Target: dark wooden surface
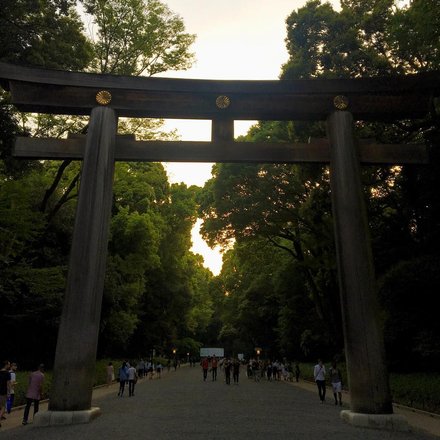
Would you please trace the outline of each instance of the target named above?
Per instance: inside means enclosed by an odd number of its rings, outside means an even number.
[[[54,367],[54,375],[51,390],[49,409],[55,411],[73,411],[90,409],[94,382],[96,357],[106,263],[109,226],[111,215],[115,141],[117,119],[114,111],[108,108],[96,108],[92,113],[87,138],[74,228],[73,232],[66,289],[58,336]]]
[[[334,112],[327,121],[331,148],[330,176],[332,204],[338,267],[339,286],[344,329],[345,351],[347,362],[348,383],[351,399],[351,411],[356,413],[379,414],[392,413],[392,403],[386,367],[380,309],[377,295],[373,260],[367,215],[361,179],[360,163],[356,145],[353,140],[353,120],[350,112]]]
[[[254,143],[222,141],[213,142],[135,141],[134,137],[124,136],[117,136],[116,143],[115,160],[124,161],[181,162],[245,162],[268,163],[328,162],[330,158],[329,140],[325,139],[314,139],[309,143],[288,144],[284,143]],[[49,139],[21,137],[17,138],[14,151],[14,156],[24,158],[55,159],[82,159],[85,148],[85,136],[78,135],[67,139]],[[424,164],[428,162],[428,154],[425,146],[416,144],[379,144],[373,140],[360,140],[360,157],[362,162],[368,164]]]
[[[134,77],[70,72],[31,68],[0,63],[0,79],[3,86],[11,91],[13,102],[19,110],[66,114],[90,114],[91,109],[96,106],[95,96],[98,91],[108,90],[112,95],[111,107],[121,116],[177,118],[190,118],[260,120],[324,120],[334,109],[333,98],[338,95],[347,96],[349,103],[348,110],[353,114],[355,119],[378,120],[423,116],[428,112],[432,97],[440,94],[440,71],[409,76],[345,79],[280,80],[270,81],[193,80],[179,79]],[[226,95],[231,101],[227,108],[219,108],[216,104],[217,96]]]

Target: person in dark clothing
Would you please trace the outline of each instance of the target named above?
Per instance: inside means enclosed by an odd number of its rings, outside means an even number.
[[[234,384],[237,384],[237,386],[239,382],[240,364],[240,363],[238,359],[235,359],[233,363],[232,370],[233,368],[233,378]]]
[[[211,367],[212,377],[212,381],[216,381],[217,379],[217,375],[218,361],[215,355],[214,355],[211,360]]]
[[[299,382],[300,372],[300,370],[298,362],[296,362],[295,367],[295,376],[296,382]]]
[[[203,380],[206,381],[209,367],[209,359],[207,358],[203,358],[201,362],[201,364],[203,372]]]
[[[128,369],[127,362],[124,361],[119,369],[118,374],[119,383],[120,385],[118,393],[118,396],[123,397],[124,392],[126,383],[128,382]]]
[[[227,358],[224,364],[224,367],[226,384],[230,386],[231,370],[232,365],[230,360],[228,359]]]
[[[9,371],[10,369],[10,362],[6,360],[3,363],[3,367],[0,371],[0,418],[3,419],[6,406],[6,402],[10,391],[11,375]],[[1,422],[0,425],[1,427]]]

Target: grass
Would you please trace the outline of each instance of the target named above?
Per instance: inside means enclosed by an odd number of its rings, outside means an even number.
[[[406,374],[390,373],[390,385],[393,402],[403,405],[433,413],[440,414],[440,378],[438,374],[430,373],[414,373]],[[304,380],[314,381],[313,374],[314,364],[300,363],[301,377]],[[344,389],[348,390],[346,367],[344,363],[337,366],[341,371],[343,378],[343,385]],[[330,365],[326,363],[327,371]]]

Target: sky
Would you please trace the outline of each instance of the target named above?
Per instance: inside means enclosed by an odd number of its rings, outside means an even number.
[[[282,65],[289,59],[285,45],[286,29],[285,20],[291,12],[305,5],[306,0],[163,0],[173,12],[181,16],[189,33],[196,34],[196,40],[192,48],[197,60],[192,68],[183,72],[167,72],[159,76],[179,78],[211,79],[264,80],[278,79]],[[205,181],[211,177],[211,164],[177,163],[165,163],[170,182],[183,182],[189,185],[203,186]],[[166,127],[170,129],[177,129],[181,140],[210,141],[211,121],[167,120]],[[198,221],[192,235],[193,245],[192,251],[203,256],[207,267],[216,275],[220,272],[222,259],[218,248],[211,250],[201,238],[197,232],[202,221]],[[245,134],[253,121],[235,121],[235,136]],[[331,1],[337,8],[340,1]]]

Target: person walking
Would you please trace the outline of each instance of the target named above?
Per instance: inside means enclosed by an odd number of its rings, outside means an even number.
[[[298,362],[296,362],[295,365],[295,376],[296,382],[299,382],[300,372],[300,368]]]
[[[134,395],[135,384],[137,383],[137,381],[138,375],[136,369],[132,364],[128,369],[127,372],[129,388],[129,397],[135,396]]]
[[[16,378],[17,363],[11,363],[10,370],[9,369],[10,375],[10,393],[7,399],[6,407],[6,411],[9,415],[10,414],[14,403],[15,394],[15,390],[14,388],[17,383]]]
[[[332,387],[334,399],[335,401],[335,405],[338,405],[342,406],[342,375],[337,365],[336,361],[333,361],[332,366],[329,370],[330,379]]]
[[[112,362],[109,362],[106,368],[106,380],[107,386],[110,386],[113,382],[115,378],[114,375],[114,368]]]
[[[224,364],[225,380],[227,385],[230,385],[231,371],[232,364],[231,363],[229,359],[230,358],[227,358]]]
[[[139,378],[142,378],[144,376],[145,364],[145,363],[143,359],[142,359],[138,362],[137,367],[137,373]]]
[[[158,380],[159,379],[161,379],[161,376],[163,368],[162,364],[159,362],[156,366],[156,370]]]
[[[325,380],[326,372],[325,367],[321,359],[319,359],[317,364],[314,367],[314,379],[317,385],[318,389],[319,396],[321,403],[325,403],[326,387]]]
[[[124,361],[119,369],[118,373],[118,377],[120,386],[119,387],[118,396],[123,397],[123,395],[125,388],[126,383],[128,380],[128,369],[127,362]]]
[[[10,369],[10,363],[7,359],[3,363],[3,367],[0,371],[0,428],[1,426],[1,422],[4,418],[5,409],[7,400],[10,393],[11,378]]]
[[[238,359],[234,359],[232,367],[233,373],[233,378],[234,384],[239,384],[239,383],[240,363]]]
[[[201,363],[203,374],[203,380],[206,381],[209,367],[209,361],[207,357],[206,357],[202,359]]]
[[[214,354],[211,360],[211,367],[212,377],[212,381],[216,381],[217,379],[217,375],[218,361],[215,355]]]
[[[29,378],[29,382],[26,394],[26,404],[24,412],[22,424],[25,425],[28,423],[28,419],[31,405],[34,404],[33,418],[37,412],[38,414],[39,407],[39,403],[41,399],[43,394],[44,374],[44,364],[40,364],[38,369],[30,374]]]

